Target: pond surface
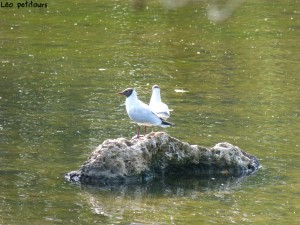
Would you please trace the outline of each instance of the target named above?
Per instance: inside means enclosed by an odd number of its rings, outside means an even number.
[[[207,7],[218,1],[195,1],[177,9],[169,10],[163,7],[159,1],[137,1],[135,7],[132,1],[119,0],[67,1],[55,0],[47,2],[47,8],[23,7],[0,8],[0,209],[0,224],[298,224],[300,216],[299,140],[300,134],[300,90],[299,61],[300,13],[299,2],[294,0],[268,1],[246,1],[236,9],[228,19],[217,23],[208,19]],[[117,92],[129,87],[135,87],[141,100],[148,102],[150,98],[151,88],[155,83],[161,86],[163,100],[174,110],[169,120],[177,125],[165,130],[172,136],[192,144],[212,146],[221,141],[227,141],[258,157],[263,167],[255,174],[241,179],[228,177],[186,178],[159,181],[137,186],[97,187],[75,185],[64,180],[65,173],[79,168],[96,146],[108,138],[131,137],[135,134],[135,126],[129,120],[125,110],[124,99],[117,96]]]

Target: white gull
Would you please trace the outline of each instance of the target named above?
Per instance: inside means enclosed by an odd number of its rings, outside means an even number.
[[[138,124],[137,133],[137,138],[141,137],[140,136],[140,126],[145,126],[145,133],[146,131],[146,127],[154,126],[167,127],[174,125],[164,120],[154,113],[148,105],[139,100],[137,96],[137,92],[132,88],[128,88],[123,91],[124,92],[120,92],[117,94],[126,96],[126,102],[125,102],[127,114],[131,120]]]
[[[164,120],[168,119],[170,116],[170,111],[167,105],[161,101],[160,89],[158,85],[154,85],[152,88],[152,93],[150,101],[149,106],[154,113],[158,115],[158,117],[162,118]]]

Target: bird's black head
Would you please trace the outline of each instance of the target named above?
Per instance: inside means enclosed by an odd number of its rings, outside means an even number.
[[[119,92],[118,95],[123,95],[127,97],[129,97],[132,93],[134,90],[133,88],[129,88],[125,89],[123,92]]]
[[[159,87],[158,85],[154,85],[152,88],[152,89],[156,88],[160,88]]]

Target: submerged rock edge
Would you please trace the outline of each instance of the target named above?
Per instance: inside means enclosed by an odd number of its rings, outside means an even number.
[[[227,142],[223,142],[216,144],[213,148],[208,148],[196,145],[191,145],[187,143],[170,136],[164,132],[151,133],[139,139],[134,139],[128,140],[124,138],[112,139],[106,140],[94,150],[79,170],[70,172],[64,175],[66,180],[85,184],[95,183],[105,185],[125,183],[140,183],[148,181],[154,178],[163,178],[175,176],[223,175],[226,176],[245,176],[256,172],[260,167],[260,163],[256,157]]]

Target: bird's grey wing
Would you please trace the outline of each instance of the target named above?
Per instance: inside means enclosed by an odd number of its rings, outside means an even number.
[[[138,107],[131,111],[130,114],[130,118],[136,122],[139,123],[147,123],[155,125],[157,125],[161,123],[161,119],[155,114],[151,111],[149,107],[148,106],[146,107]]]
[[[155,112],[159,117],[163,119],[168,119],[166,118],[170,117],[170,112],[168,107],[165,103],[161,103],[156,109]]]
[[[168,112],[156,112],[156,115],[161,118],[165,120],[169,117],[170,117],[170,113]]]

